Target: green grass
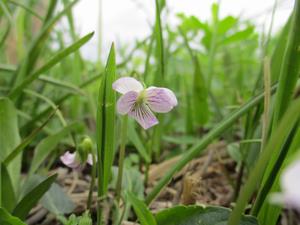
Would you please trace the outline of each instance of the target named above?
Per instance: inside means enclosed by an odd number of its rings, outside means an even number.
[[[79,36],[73,13],[77,0],[26,1],[2,0],[0,4],[0,141],[0,220],[7,224],[23,224],[20,219],[25,220],[29,212],[51,187],[57,177],[51,176],[44,181],[34,180],[37,175],[45,176],[60,165],[59,156],[69,149],[76,151],[83,137],[89,136],[97,149],[97,164],[93,171],[97,168],[97,224],[104,224],[104,211],[112,209],[112,222],[134,218],[131,212],[135,212],[141,224],[158,224],[157,218],[151,213],[149,206],[178,172],[182,170],[189,162],[205,153],[208,145],[221,140],[228,144],[239,143],[237,151],[240,156],[236,169],[241,178],[233,186],[236,197],[232,202],[232,211],[219,208],[213,209],[225,215],[229,225],[243,224],[243,217],[257,225],[256,218],[243,216],[246,206],[250,207],[250,215],[257,217],[260,224],[276,225],[283,207],[271,205],[268,199],[270,193],[280,191],[280,176],[300,147],[298,78],[300,74],[300,1],[296,0],[293,12],[283,28],[275,34],[271,30],[278,3],[274,0],[271,25],[262,34],[252,21],[232,16],[221,17],[222,4],[213,3],[211,9],[211,19],[205,20],[179,13],[177,26],[171,25],[165,16],[168,12],[168,1],[155,0],[155,14],[150,35],[136,42],[132,48],[112,44],[106,60],[94,62],[82,56],[80,49],[94,37],[93,31],[82,37]],[[131,76],[139,79],[147,86],[157,86],[172,89],[178,100],[178,106],[169,113],[158,115],[159,124],[147,132],[130,118],[121,118],[116,111],[117,94],[112,88],[112,83],[121,76]],[[159,163],[178,155],[180,161],[164,172],[162,178],[145,194],[150,163]],[[61,215],[55,215],[67,225],[77,217],[65,218]],[[179,210],[183,218],[188,218],[184,211],[174,207],[170,212]],[[49,191],[46,199],[40,202],[46,207],[50,197]],[[57,198],[53,198],[51,204],[59,204]],[[118,160],[120,162],[119,177],[117,181]],[[65,18],[63,31],[60,29]],[[93,207],[90,214],[96,214]],[[61,198],[70,200],[68,195]],[[33,193],[39,194],[33,199]]]

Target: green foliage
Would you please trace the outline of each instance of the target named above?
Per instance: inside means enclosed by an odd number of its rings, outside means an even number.
[[[3,208],[0,208],[0,221],[2,225],[27,225],[23,222],[18,218],[13,216]]]
[[[0,139],[0,161],[3,162],[14,150],[20,143],[21,139],[19,133],[17,113],[16,109],[13,103],[10,99],[0,97],[0,128],[1,132]],[[14,188],[14,191],[17,191],[20,178],[21,160],[21,155],[13,159],[11,163],[7,168],[8,172]]]
[[[32,175],[45,160],[56,148],[59,142],[61,142],[63,138],[72,131],[76,130],[80,127],[78,123],[74,123],[67,126],[66,126],[56,133],[52,135],[50,135],[45,138],[37,145],[35,149],[35,153],[32,160],[30,169],[29,173]]]
[[[92,220],[88,211],[87,211],[81,216],[76,217],[73,213],[68,219],[67,219],[63,217],[59,217],[59,218],[63,225],[93,225]]]
[[[58,156],[69,148],[79,150],[78,140],[88,135],[97,144],[98,200],[98,224],[101,224],[101,209],[110,208],[107,192],[109,188],[114,189],[116,181],[116,169],[115,151],[118,141],[115,134],[118,129],[115,118],[116,93],[111,89],[116,77],[116,67],[120,76],[132,76],[140,78],[148,86],[152,85],[165,87],[173,90],[180,103],[171,113],[157,117],[161,123],[147,133],[130,121],[127,132],[129,140],[122,141],[128,155],[125,159],[121,194],[124,205],[117,205],[124,213],[124,218],[130,219],[131,204],[141,224],[192,224],[200,222],[204,224],[226,224],[231,210],[216,207],[178,206],[152,215],[147,207],[177,173],[196,157],[203,153],[208,145],[217,139],[228,143],[228,153],[237,162],[242,181],[246,180],[230,218],[230,224],[245,224],[258,224],[254,218],[243,216],[244,208],[251,202],[251,214],[258,217],[260,224],[275,225],[282,208],[271,206],[267,200],[268,194],[279,190],[280,175],[290,158],[299,148],[299,119],[298,80],[300,64],[299,47],[300,43],[299,0],[296,0],[294,12],[279,35],[261,34],[251,20],[230,16],[220,17],[221,5],[214,3],[211,8],[211,19],[205,20],[179,13],[179,24],[174,27],[168,23],[168,2],[164,0],[155,0],[155,16],[151,34],[142,40],[138,40],[132,49],[128,46],[115,49],[112,44],[105,68],[100,59],[96,63],[82,57],[80,50],[93,36],[93,32],[79,38],[72,11],[77,0],[28,1],[0,0],[0,163],[0,224],[25,224],[16,218],[25,219],[31,209],[39,202],[49,211],[57,216],[64,225],[91,225],[93,221],[88,212],[78,217],[71,215],[67,220],[62,214],[73,212],[74,206],[58,184],[54,184],[55,176],[51,176],[43,181],[39,173],[48,174],[48,170],[58,166]],[[163,171],[163,176],[142,201],[145,191],[143,172],[148,169],[153,159],[158,162],[179,154],[179,160],[169,171]],[[264,118],[263,90],[264,67],[262,56],[271,60],[270,75],[273,86],[270,113]],[[269,122],[265,138],[268,144],[265,148],[260,148],[262,123]],[[25,176],[20,177],[21,165]],[[147,182],[147,171],[144,175]],[[262,121],[270,117],[270,121]],[[120,61],[117,65],[116,58]]]
[[[46,179],[40,183],[35,187],[21,199],[19,203],[17,204],[12,213],[15,217],[16,216],[21,219],[25,219],[28,214],[33,207],[35,206],[45,193],[49,190],[51,186],[54,182],[57,176],[58,175],[54,174]]]
[[[102,178],[99,180],[99,197],[106,194],[109,181],[111,174],[111,170],[115,149],[114,139],[115,131],[115,106],[116,96],[115,92],[112,88],[112,84],[115,80],[116,75],[115,54],[114,45],[112,45],[110,51],[105,69],[104,77],[103,78],[99,90],[97,118],[97,144],[98,166],[98,176]]]
[[[221,225],[226,224],[230,214],[230,210],[226,208],[220,207],[207,206],[207,207],[202,206],[198,206],[176,206],[172,208],[160,211],[155,216],[156,222],[157,220],[157,225],[192,225],[196,224],[211,225]],[[235,225],[258,225],[257,221],[254,217],[248,216],[243,216],[242,220]]]
[[[130,202],[133,206],[135,212],[141,224],[142,225],[155,225],[157,224],[155,219],[143,201],[139,200],[133,193],[129,192],[127,193],[127,197]]]
[[[0,168],[1,174],[0,172],[1,178],[0,177],[1,181],[0,183],[2,185],[0,186],[1,194],[0,192],[1,200],[1,206],[7,210],[7,211],[11,212],[14,207],[16,203],[16,197],[13,185],[9,174],[5,165],[3,164],[1,164],[1,170]]]

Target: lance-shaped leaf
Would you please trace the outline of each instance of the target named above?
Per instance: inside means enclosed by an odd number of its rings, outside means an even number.
[[[107,62],[105,69],[104,76],[101,82],[99,90],[98,106],[97,113],[97,130],[96,134],[97,146],[98,163],[99,185],[99,190],[98,195],[102,196],[106,194],[109,181],[111,173],[111,171],[115,149],[115,112],[116,92],[112,89],[112,85],[115,80],[116,67],[115,60],[115,56],[114,45],[112,45]]]

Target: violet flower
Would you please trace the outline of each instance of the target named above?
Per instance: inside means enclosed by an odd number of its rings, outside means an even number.
[[[133,118],[145,129],[147,129],[159,123],[159,122],[153,112],[162,113],[166,113],[173,109],[178,103],[175,94],[170,90],[166,88],[156,87],[150,87],[145,89],[141,83],[135,79],[130,77],[124,77],[115,81],[112,86],[114,90],[115,90],[123,95],[118,99],[117,106],[117,111],[122,115],[128,115]]]
[[[76,170],[81,168],[85,162],[81,162],[79,155],[76,152],[72,153],[71,153],[68,151],[61,156],[60,155],[60,160],[61,160],[63,164],[70,168],[75,169],[77,169]],[[93,165],[92,156],[91,154],[88,154],[86,162],[87,163],[90,165]]]
[[[279,193],[272,194],[271,199],[272,202],[276,204],[284,204],[286,207],[295,209],[299,211],[300,213],[300,181],[299,177],[300,171],[300,160],[298,160],[287,167],[283,173],[281,177],[281,187],[282,191],[283,192]]]

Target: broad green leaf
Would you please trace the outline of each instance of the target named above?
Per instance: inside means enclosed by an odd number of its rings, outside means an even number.
[[[8,98],[4,98],[0,97],[0,129],[1,133],[0,138],[0,162],[5,160],[14,150],[20,143],[21,139],[19,134],[18,123],[17,112],[13,103]],[[18,190],[18,186],[20,178],[21,160],[21,155],[17,156],[7,168],[15,191],[16,193]]]
[[[31,163],[30,172],[28,173],[32,174],[35,172],[44,161],[51,153],[56,147],[63,138],[72,131],[78,129],[80,124],[78,123],[73,123],[63,128],[54,134],[45,138],[36,146],[34,155]]]
[[[222,207],[204,206],[200,206],[194,205],[196,206],[176,206],[172,208],[161,211],[155,215],[156,220],[158,225],[197,225],[195,224],[204,225],[226,225],[230,214],[230,209]],[[248,216],[243,216],[241,222],[235,225],[258,225],[257,221],[254,217]]]
[[[98,191],[98,195],[101,196],[105,195],[107,192],[108,185],[111,174],[113,159],[115,151],[115,112],[116,92],[112,88],[112,84],[115,80],[116,75],[116,71],[115,54],[114,45],[112,44],[106,65],[103,79],[101,80],[101,84],[99,90],[98,104],[97,119],[97,127],[96,136],[97,144],[98,166],[98,176],[102,177],[98,180],[99,184]]]
[[[13,216],[7,211],[3,208],[0,208],[0,224],[3,225],[27,225],[18,218],[14,216]]]
[[[38,69],[34,72],[28,76],[16,87],[10,92],[9,97],[13,98],[19,95],[24,88],[25,88],[41,75],[43,73],[44,73],[50,69],[64,58],[76,51],[83,45],[91,39],[94,33],[93,32],[88,34],[68,47],[60,51],[54,55],[51,59]]]
[[[221,35],[225,34],[227,32],[236,25],[238,21],[239,20],[232,16],[228,16],[226,17],[220,21],[219,20],[218,29],[218,33]]]
[[[55,182],[57,175],[58,174],[54,174],[43,181],[35,187],[35,188],[25,195],[17,205],[13,211],[13,215],[18,217],[21,219],[25,219],[28,214],[32,208],[36,205],[46,192],[50,189],[51,185]]]
[[[0,185],[0,189],[1,193],[0,192],[1,198],[1,206],[7,210],[7,211],[12,212],[10,211],[14,208],[16,201],[16,199],[13,185],[9,174],[5,165],[1,163],[0,175],[1,175],[0,179],[1,179]]]
[[[74,204],[68,196],[58,184],[54,183],[53,183],[51,187],[42,198],[41,201],[42,206],[49,210],[51,212],[56,215],[60,215],[70,213],[72,213],[75,208]]]
[[[239,31],[229,36],[228,36],[218,43],[221,45],[223,45],[232,44],[230,43],[246,40],[254,33],[254,26],[249,26],[249,27],[241,31]]]
[[[129,122],[128,125],[128,137],[129,139],[133,144],[136,148],[140,155],[145,161],[145,162],[149,163],[151,160],[148,154],[147,150],[144,145],[139,135],[135,129],[134,124]]]
[[[188,17],[181,13],[177,14],[177,15],[181,20],[182,21],[180,26],[181,28],[184,32],[201,30],[207,31],[209,29],[207,25],[207,24],[202,23],[197,17],[193,16]]]
[[[155,225],[157,224],[155,219],[154,217],[143,201],[142,201],[136,197],[133,193],[129,192],[127,192],[127,197],[128,201],[132,204],[135,212],[137,216],[139,221],[140,221],[141,225]]]

